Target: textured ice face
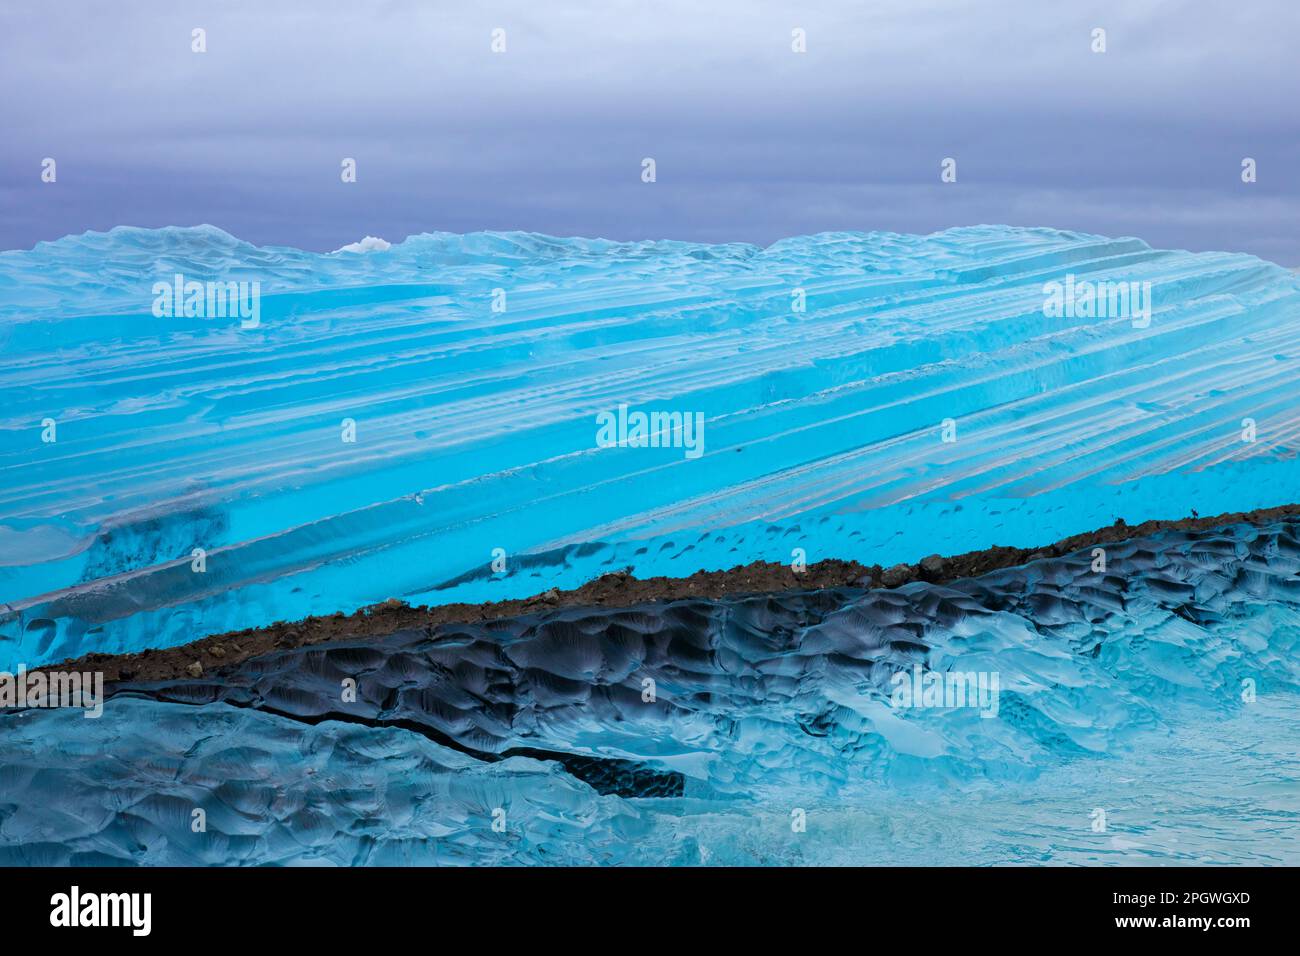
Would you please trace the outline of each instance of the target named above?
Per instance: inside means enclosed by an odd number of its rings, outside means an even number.
[[[1040,229],[960,228],[931,236],[824,234],[757,246],[558,239],[526,234],[425,235],[358,255],[254,247],[211,227],[90,233],[0,257],[0,667],[183,642],[201,634],[354,608],[391,597],[422,601],[498,599],[578,583],[613,568],[673,575],[757,560],[849,558],[886,563],[1001,544],[1032,545],[1126,519],[1238,510],[1295,500],[1300,478],[1293,426],[1300,296],[1294,274],[1248,256],[1154,251],[1141,242]],[[257,320],[154,315],[154,286],[181,275],[186,282],[257,285]],[[704,422],[702,451],[601,442],[599,420],[623,407]],[[1056,292],[1104,281],[1149,286],[1150,323],[1056,302]]]
[[[1090,551],[943,586],[915,584],[896,591],[836,591],[612,609],[565,609],[518,620],[275,652],[212,678],[123,688],[96,721],[69,710],[0,714],[0,862],[561,862],[700,863],[1300,862],[1300,760],[1293,731],[1300,712],[1300,522],[1217,533],[1177,534],[1107,546],[1105,572]],[[896,675],[987,675],[997,692],[992,702],[899,700]],[[207,831],[190,828],[194,809],[205,810]],[[497,809],[510,821],[504,833],[491,829]],[[808,829],[790,829],[800,810]],[[1094,830],[1098,808],[1109,822]]]

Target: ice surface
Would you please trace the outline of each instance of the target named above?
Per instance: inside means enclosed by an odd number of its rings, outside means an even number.
[[[894,591],[842,590],[613,609],[560,609],[523,619],[281,651],[247,662],[223,678],[136,686],[111,697],[97,721],[71,710],[0,713],[0,863],[688,863],[1300,863],[1300,755],[1294,737],[1300,709],[1300,521],[1208,533],[1175,533],[1108,546],[1104,574],[1089,551],[943,586],[916,584]],[[892,676],[919,665],[928,672],[998,674],[996,714],[971,707],[899,708],[891,698]],[[614,761],[683,779],[680,795],[616,793],[592,780],[591,766]],[[590,759],[578,774],[566,769],[564,754]],[[356,702],[341,700],[345,678],[357,681]],[[191,830],[193,809],[206,811],[206,832]],[[790,829],[797,810],[806,814],[806,832]],[[505,832],[492,830],[496,810],[504,810]]]
[[[887,563],[1002,544],[1035,545],[1114,521],[1247,509],[1297,500],[1300,291],[1295,274],[1249,256],[1155,251],[1141,242],[1041,229],[966,227],[928,236],[828,233],[757,246],[561,239],[525,234],[425,235],[356,255],[255,247],[211,227],[91,232],[0,257],[0,667],[185,642],[202,634],[343,610],[393,597],[422,602],[501,599],[579,583],[614,567],[665,575],[804,554]],[[244,329],[238,319],[154,317],[152,285],[179,274],[192,281],[260,282],[260,324]],[[1067,277],[1152,284],[1149,328],[1122,318],[1045,318],[1043,285]],[[691,459],[679,448],[598,447],[596,415],[619,407],[703,414],[704,455]],[[342,442],[342,420],[355,421],[356,443]],[[193,549],[206,551],[206,572],[193,571]],[[1242,441],[1245,418],[1256,422],[1257,440]],[[955,422],[956,442],[942,441],[943,420]],[[57,425],[57,442],[42,441],[47,418]],[[791,311],[799,289],[807,312]]]

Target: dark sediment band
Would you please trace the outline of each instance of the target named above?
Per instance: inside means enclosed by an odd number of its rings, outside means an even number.
[[[33,670],[101,671],[107,684],[212,678],[242,662],[271,652],[344,640],[380,639],[407,630],[431,631],[443,625],[472,624],[543,614],[559,608],[580,607],[616,608],[689,599],[710,599],[766,593],[804,592],[838,588],[896,588],[915,581],[945,583],[1108,544],[1171,531],[1206,532],[1241,523],[1260,525],[1300,515],[1300,503],[1247,512],[1127,524],[1124,520],[1038,548],[995,547],[948,557],[933,555],[916,564],[902,564],[889,568],[831,559],[812,564],[800,573],[785,564],[757,562],[723,571],[700,571],[688,577],[638,579],[626,573],[610,573],[570,591],[553,590],[527,598],[479,604],[452,604],[414,607],[393,599],[346,615],[342,613],[210,636],[179,646],[118,655],[95,653]]]

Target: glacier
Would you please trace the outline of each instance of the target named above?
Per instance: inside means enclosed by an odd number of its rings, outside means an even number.
[[[893,591],[852,588],[648,604],[627,608],[557,608],[524,617],[280,650],[196,679],[117,685],[99,720],[70,709],[0,711],[0,865],[287,865],[1300,864],[1300,653],[1300,519],[1198,532],[1169,532],[1107,545],[1108,569],[1098,573],[1090,549],[943,585],[918,582]],[[891,694],[892,676],[916,667],[935,673],[976,671],[1000,674],[999,704],[991,714],[966,706],[900,707]],[[347,678],[357,681],[355,700],[338,692]]]
[[[1043,228],[963,227],[927,236],[841,232],[787,239],[768,246],[562,239],[525,233],[431,234],[329,254],[254,245],[208,226],[151,230],[121,227],[0,253],[0,669],[182,643],[207,634],[353,609],[390,598],[429,603],[494,600],[576,585],[612,569],[677,576],[759,560],[842,558],[884,564],[999,545],[1034,546],[1115,521],[1245,510],[1299,499],[1296,407],[1300,289],[1294,273],[1247,255],[1156,250],[1141,242]],[[703,455],[691,459],[678,448],[601,447],[596,417],[624,406],[702,414],[706,427]],[[1044,313],[1044,287],[1067,279],[1150,284],[1151,320]],[[257,283],[259,320],[155,315],[154,283]]]

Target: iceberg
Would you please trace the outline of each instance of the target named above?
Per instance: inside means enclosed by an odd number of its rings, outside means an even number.
[[[254,246],[212,227],[96,231],[0,256],[0,669],[182,643],[209,634],[355,609],[390,598],[429,603],[496,600],[576,585],[611,570],[673,576],[751,562],[847,559],[886,564],[1001,545],[1034,546],[1115,521],[1247,510],[1297,500],[1300,285],[1294,272],[1246,255],[1155,250],[1143,242],[1041,228],[965,227],[927,236],[833,232],[756,245],[563,239],[523,233],[425,234],[357,255]]]
[[[99,720],[72,709],[0,711],[0,863],[8,865],[126,864],[471,865],[514,864],[1300,864],[1300,758],[1294,745],[1300,698],[1300,518],[1259,526],[1239,524],[1211,532],[1170,532],[1108,545],[1106,573],[1087,550],[941,585],[918,582],[893,591],[848,588],[610,608],[560,608],[512,619],[278,650],[199,678],[117,684]],[[992,674],[996,701],[899,699],[898,676]]]

